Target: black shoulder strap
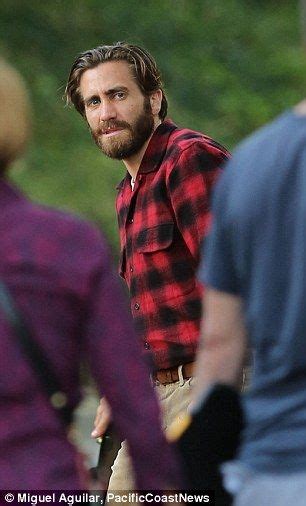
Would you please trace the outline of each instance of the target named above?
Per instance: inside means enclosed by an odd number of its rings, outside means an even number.
[[[67,404],[67,396],[62,390],[60,385],[56,377],[51,369],[50,365],[43,351],[37,342],[33,338],[29,329],[26,325],[22,315],[15,305],[12,297],[6,285],[0,280],[0,307],[14,330],[23,351],[40,381],[49,399],[52,406],[60,416],[65,426],[70,424],[72,417],[72,413]]]

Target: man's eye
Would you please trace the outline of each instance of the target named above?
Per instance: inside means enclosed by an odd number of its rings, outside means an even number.
[[[125,98],[126,94],[126,93],[122,91],[119,91],[114,94],[114,98],[121,100]]]
[[[93,106],[98,105],[100,101],[99,98],[95,97],[93,98],[89,100],[88,99],[87,106]]]

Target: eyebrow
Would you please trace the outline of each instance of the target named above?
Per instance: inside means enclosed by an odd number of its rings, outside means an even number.
[[[106,96],[111,95],[119,91],[128,91],[128,88],[124,86],[119,86],[121,85],[117,86],[106,91],[105,94],[108,95]]]

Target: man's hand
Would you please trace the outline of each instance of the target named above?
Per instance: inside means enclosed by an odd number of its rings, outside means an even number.
[[[94,427],[95,427],[91,434],[91,437],[94,438],[102,437],[106,431],[106,430],[110,423],[111,419],[111,410],[109,405],[104,397],[103,396],[100,400],[100,404],[99,404],[94,422]]]

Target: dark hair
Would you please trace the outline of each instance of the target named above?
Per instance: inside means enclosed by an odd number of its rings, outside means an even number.
[[[65,91],[67,103],[72,103],[80,114],[84,116],[84,103],[79,88],[81,76],[87,70],[107,61],[126,61],[130,66],[140,89],[145,96],[149,96],[152,93],[160,89],[162,93],[162,97],[161,108],[159,114],[160,119],[163,120],[167,113],[167,100],[162,85],[161,77],[155,61],[151,55],[144,49],[138,46],[129,44],[124,42],[118,42],[111,45],[106,45],[100,46],[82,53],[77,57],[72,66]]]

